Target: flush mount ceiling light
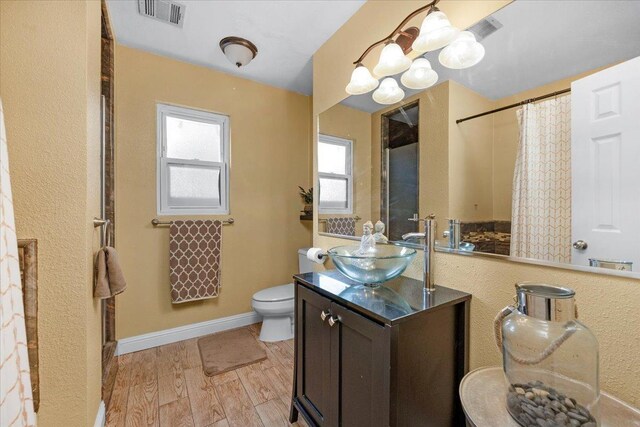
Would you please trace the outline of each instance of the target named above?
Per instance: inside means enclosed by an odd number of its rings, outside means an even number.
[[[361,64],[357,65],[352,74],[351,79],[349,83],[346,88],[346,92],[351,95],[358,95],[367,93],[374,89],[378,86],[378,80],[374,78],[371,74],[368,69]]]
[[[251,42],[243,38],[232,36],[221,39],[219,44],[221,49],[228,60],[239,68],[248,64],[257,55],[258,51],[257,47]]]
[[[451,44],[441,51],[439,55],[439,62],[446,67],[453,69],[461,69],[468,68],[478,63],[485,56],[485,49],[476,39],[472,32],[466,31],[462,31],[451,43]]]
[[[446,67],[456,69],[468,68],[478,63],[484,56],[484,47],[478,43],[472,33],[460,30],[452,25],[446,15],[435,6],[441,0],[432,0],[430,3],[412,12],[385,38],[370,45],[354,63],[356,67],[345,90],[349,95],[359,95],[367,93],[376,88],[378,82],[363,64],[364,59],[375,47],[384,44],[379,60],[373,70],[376,77],[384,77],[394,75],[405,71],[401,78],[402,84],[410,89],[426,89],[437,82],[438,76],[427,59],[419,58],[412,62],[406,55],[413,50],[419,53],[445,48],[439,55],[439,62]],[[403,99],[404,92],[393,78],[385,78],[372,96],[375,101],[382,104],[394,103]],[[419,30],[415,27],[404,28],[410,20],[424,12],[428,12]],[[399,97],[396,101],[388,102]]]
[[[438,79],[438,74],[433,70],[429,61],[424,58],[417,58],[411,65],[410,69],[403,74],[401,78],[401,81],[404,86],[410,89],[425,89],[435,84]]]
[[[373,96],[374,101],[380,104],[387,105],[393,104],[398,102],[404,98],[404,92],[398,85],[395,79],[388,77],[383,80],[378,88],[374,91]]]

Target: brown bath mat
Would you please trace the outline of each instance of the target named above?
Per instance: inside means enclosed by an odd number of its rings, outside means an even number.
[[[198,344],[204,372],[208,376],[213,376],[264,360],[267,358],[266,352],[262,349],[251,333],[246,329],[237,329],[229,331],[207,336],[198,340]]]

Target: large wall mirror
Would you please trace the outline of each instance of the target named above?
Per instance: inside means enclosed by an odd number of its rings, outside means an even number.
[[[469,28],[487,52],[481,63],[461,71],[441,66],[436,51],[424,55],[438,75],[437,83],[423,91],[404,88],[398,75],[393,77],[406,94],[401,102],[385,106],[373,101],[371,93],[349,97],[318,116],[319,233],[358,239],[365,221],[383,221],[389,241],[415,246],[421,242],[403,240],[403,235],[418,230],[419,225],[408,218],[434,213],[438,222],[437,250],[465,254],[487,254],[596,270],[605,273],[640,272],[640,24],[640,1],[515,1]]]

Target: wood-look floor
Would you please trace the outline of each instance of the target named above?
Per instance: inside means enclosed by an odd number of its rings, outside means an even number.
[[[264,427],[291,426],[288,419],[293,377],[293,340],[274,343],[263,343],[257,340],[260,324],[247,327],[266,352],[267,360],[209,378],[204,374],[197,345],[197,339],[187,340],[118,357],[119,368],[110,404],[107,410],[107,427],[121,426],[204,427]],[[293,426],[307,426],[301,420]]]

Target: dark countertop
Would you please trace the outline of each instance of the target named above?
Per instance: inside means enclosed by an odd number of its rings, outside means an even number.
[[[337,302],[384,324],[395,325],[415,316],[432,311],[444,306],[455,304],[470,299],[471,294],[440,286],[436,286],[436,290],[429,295],[425,295],[422,281],[400,276],[375,288],[364,286],[348,278],[336,270],[330,270],[322,272],[306,273],[293,276],[299,283]]]

